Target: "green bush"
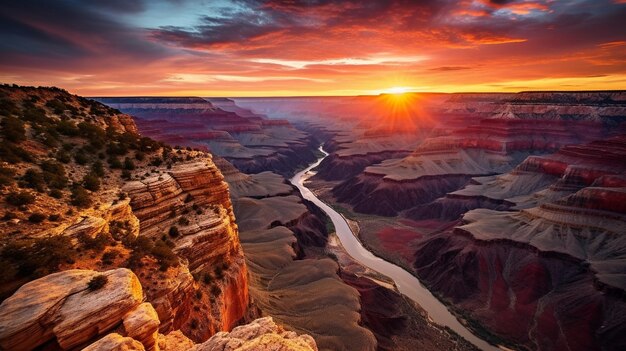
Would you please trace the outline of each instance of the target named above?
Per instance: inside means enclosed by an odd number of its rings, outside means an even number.
[[[36,190],[39,192],[43,192],[46,184],[42,173],[32,168],[27,170],[21,178],[25,184],[25,186]]]
[[[98,160],[92,164],[91,171],[94,174],[99,177],[103,177],[105,174],[105,170],[102,162]]]
[[[71,156],[66,150],[60,149],[55,155],[55,159],[62,163],[66,164],[70,162],[72,158]]]
[[[47,217],[45,214],[37,212],[35,212],[28,217],[28,221],[32,223],[40,223],[44,221]]]
[[[110,157],[108,161],[111,169],[119,169],[123,168],[123,165],[120,160],[116,157]]]
[[[89,162],[89,158],[85,152],[81,149],[79,149],[75,152],[74,156],[74,160],[77,164],[81,165],[85,165]]]
[[[58,123],[57,121],[56,129],[60,134],[68,136],[78,136],[80,132],[78,128],[74,122],[70,121],[59,121]]]
[[[91,191],[98,191],[100,188],[101,183],[99,178],[95,173],[91,172],[87,174],[86,174],[83,179],[83,187]]]
[[[40,108],[35,107],[32,107],[24,109],[23,114],[23,119],[31,122],[34,124],[46,124],[48,123],[48,119],[44,110]]]
[[[179,236],[180,234],[178,228],[175,226],[171,226],[168,232],[169,236],[174,238]]]
[[[97,252],[101,252],[107,245],[111,243],[111,239],[109,235],[105,233],[98,233],[95,237],[91,237],[87,234],[83,234],[79,235],[78,240],[84,249],[93,250]]]
[[[15,117],[11,116],[6,116],[0,124],[2,127],[2,134],[5,139],[12,142],[20,142],[26,140],[24,124],[21,120]]]
[[[87,190],[81,186],[76,186],[72,188],[71,199],[71,204],[78,207],[85,208],[91,206],[92,202],[91,196]]]
[[[35,196],[34,196],[27,192],[23,191],[19,192],[13,192],[9,193],[6,197],[6,201],[10,204],[16,206],[21,206],[31,204],[35,202]]]
[[[104,275],[98,275],[94,277],[88,282],[88,287],[89,291],[94,291],[98,290],[102,288],[106,285],[108,281],[108,277]]]
[[[45,181],[50,188],[57,189],[63,189],[67,187],[68,180],[65,174],[65,170],[64,165],[56,161],[47,160],[49,161],[43,161],[40,165],[43,172],[43,177]]]
[[[2,98],[1,100],[0,98],[0,115],[8,116],[19,113],[19,108],[18,110],[17,106],[14,101],[11,100],[6,98]]]
[[[5,167],[0,166],[0,186],[10,185],[10,184],[14,183],[14,178],[15,173],[12,169]]]
[[[124,161],[124,169],[129,170],[133,170],[135,169],[135,165],[133,161],[130,158],[126,157]]]
[[[61,199],[63,196],[63,192],[61,190],[57,189],[51,189],[49,193],[50,196],[57,199]]]
[[[75,253],[72,249],[71,238],[64,236],[51,236],[32,240],[27,239],[19,240],[14,240],[7,243],[0,254],[0,256],[18,266],[18,274],[25,277],[35,274],[39,276],[48,274],[58,270],[60,264],[65,262],[69,263],[73,262],[73,258]]]
[[[53,110],[55,114],[60,114],[64,112],[67,109],[65,104],[57,99],[53,99],[48,101],[45,105]]]
[[[179,261],[178,257],[167,244],[167,243],[161,240],[157,240],[154,245],[150,253],[152,255],[159,261],[160,265],[160,269],[163,271],[167,270],[169,267],[173,266],[178,265]]]

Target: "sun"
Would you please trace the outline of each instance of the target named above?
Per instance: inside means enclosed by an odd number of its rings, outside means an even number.
[[[395,94],[404,94],[410,91],[410,88],[408,87],[393,87],[382,91],[384,92],[382,93]]]

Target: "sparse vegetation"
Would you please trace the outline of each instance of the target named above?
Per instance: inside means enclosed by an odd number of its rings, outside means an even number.
[[[22,192],[13,192],[9,193],[6,197],[6,201],[10,204],[16,206],[22,206],[34,203],[35,201],[35,196],[31,195],[31,194],[25,191],[20,191]]]
[[[175,238],[179,236],[180,234],[179,229],[175,226],[173,226],[169,228],[168,235],[173,238]]]
[[[100,180],[97,174],[91,172],[87,174],[86,174],[83,179],[83,185],[85,189],[92,191],[97,191],[99,190],[101,185]]]
[[[88,283],[88,289],[91,291],[95,291],[100,289],[104,287],[108,282],[108,277],[104,275],[97,275],[92,278]]]
[[[28,217],[28,221],[35,224],[43,222],[47,217],[45,214],[39,212],[35,212]]]
[[[71,199],[71,204],[78,207],[82,208],[86,208],[92,205],[92,201],[91,196],[87,190],[81,186],[76,186],[72,188]]]

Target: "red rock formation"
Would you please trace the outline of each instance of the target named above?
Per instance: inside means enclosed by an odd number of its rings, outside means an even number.
[[[177,165],[166,173],[150,177],[142,181],[129,182],[125,188],[131,199],[131,205],[141,224],[141,235],[159,237],[168,231],[170,227],[177,225],[178,216],[184,216],[189,223],[180,227],[180,237],[174,238],[175,246],[174,251],[187,260],[191,272],[213,271],[216,267],[227,266],[219,283],[221,293],[212,310],[217,314],[213,316],[218,330],[229,330],[246,314],[248,303],[247,271],[242,253],[227,185],[211,158],[207,157],[201,161]],[[191,316],[178,309],[178,297],[189,289],[173,288],[160,299],[164,304],[156,306],[165,328],[181,326]],[[202,209],[202,213],[197,213],[193,208]],[[190,280],[187,274],[185,281]],[[189,282],[181,285],[188,286]]]

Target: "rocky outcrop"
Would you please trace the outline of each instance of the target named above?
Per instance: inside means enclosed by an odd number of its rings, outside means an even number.
[[[217,334],[205,343],[197,346],[196,351],[234,351],[238,350],[279,351],[318,351],[315,341],[308,335],[298,335],[292,331],[287,331],[273,321],[271,317],[267,317],[256,320],[249,324],[235,328],[229,333],[223,332]]]
[[[229,333],[220,332],[203,344],[196,345],[178,330],[166,335],[157,333],[160,323],[156,312],[150,303],[142,302],[142,286],[132,271],[123,268],[104,272],[84,270],[70,270],[49,275],[26,284],[0,306],[0,347],[4,350],[30,350],[42,348],[47,349],[74,350],[80,348],[91,351],[151,351],[226,350],[288,350],[299,351],[318,350],[312,337],[291,332],[274,323],[270,317],[257,320],[250,324],[237,327]],[[101,280],[99,285],[93,282],[96,277]]]
[[[131,200],[130,204],[140,221],[142,235],[159,238],[175,226],[179,234],[171,239],[174,243],[174,252],[187,260],[189,271],[198,275],[210,273],[217,269],[222,271],[218,284],[220,293],[210,312],[212,324],[216,326],[214,331],[229,330],[245,315],[249,301],[248,294],[247,271],[238,236],[238,229],[230,200],[228,186],[224,181],[221,173],[209,156],[201,160],[177,165],[168,170],[140,181],[130,182],[124,188]],[[191,306],[181,302],[180,298],[194,292],[189,273],[181,272],[177,277],[173,277],[169,288],[158,287],[153,297],[158,299],[155,305],[160,317],[164,322],[161,331],[168,331],[183,326],[192,318],[194,313],[190,313]],[[214,327],[197,332],[196,339],[207,339]]]
[[[119,334],[115,333],[111,333],[102,338],[94,343],[84,348],[83,347],[83,351],[144,351],[145,349],[143,345],[138,341],[130,337],[125,337]]]
[[[24,285],[12,296],[4,301],[0,307],[0,345],[6,350],[29,350],[50,342],[57,344],[62,349],[67,350],[81,346],[115,328],[131,313],[140,306],[143,296],[142,288],[136,276],[129,269],[117,269],[101,273],[85,270],[71,270],[52,274]],[[134,318],[129,324],[130,330],[153,330],[154,322],[145,316],[141,318]],[[96,291],[89,288],[90,281],[101,274],[107,282]]]

